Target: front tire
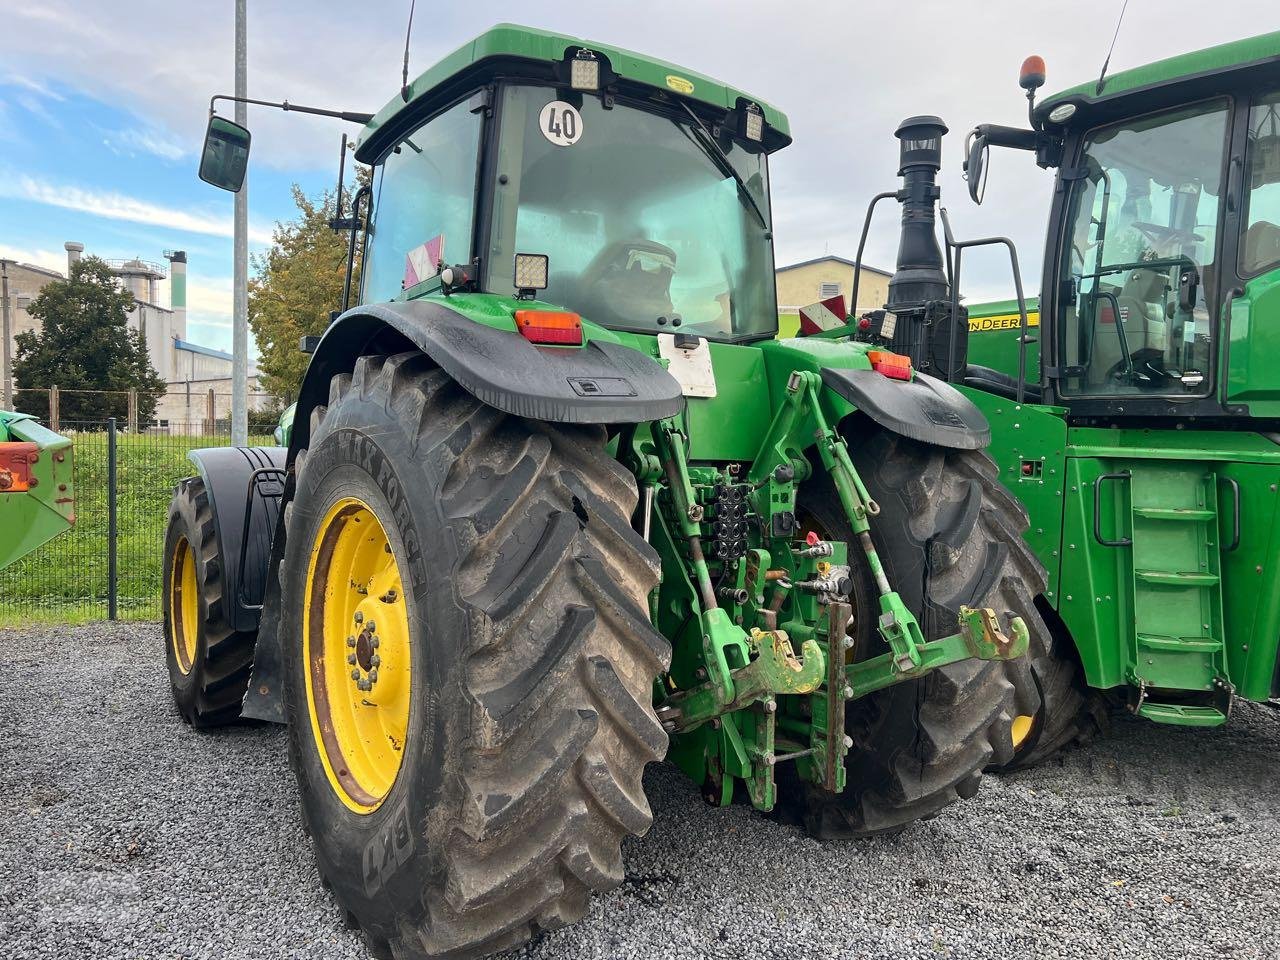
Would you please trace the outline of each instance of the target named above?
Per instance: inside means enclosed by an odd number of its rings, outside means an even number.
[[[622,879],[621,839],[646,832],[652,817],[640,780],[645,764],[664,755],[667,739],[651,708],[652,684],[669,663],[670,647],[648,622],[646,597],[658,579],[658,556],[627,523],[637,499],[634,479],[607,454],[601,428],[559,426],[509,416],[478,402],[417,352],[358,360],[353,374],[333,378],[329,405],[313,412],[309,448],[296,457],[297,490],[284,515],[288,537],[281,569],[285,688],[292,760],[320,872],[348,919],[362,927],[375,952],[403,957],[475,956],[509,948],[583,916],[591,893],[612,888]],[[398,656],[408,683],[399,758],[354,793],[334,769],[347,755],[308,680],[317,656],[343,658],[335,677],[360,676],[334,695],[377,703],[382,678],[371,689],[361,647],[354,666],[344,662],[353,649],[324,613],[336,601],[357,610],[391,581],[363,582],[360,564],[319,571],[332,523],[354,501],[377,519],[396,567],[406,633],[400,654],[383,645],[385,668]],[[394,737],[396,719],[362,728]]]
[[[872,520],[872,537],[890,583],[917,617],[927,641],[955,633],[960,606],[990,606],[1002,617],[1023,616],[1033,637],[1048,634],[1032,600],[1043,588],[1043,573],[1022,542],[1019,529],[981,453],[949,450],[913,441],[855,421],[865,427],[865,439],[850,438],[853,463],[882,512]],[[1015,752],[1012,732],[1016,717],[1033,713],[1037,703],[1021,702],[1005,671],[1027,669],[1026,664],[966,660],[941,668],[919,680],[902,682],[848,704],[846,732],[855,742],[846,759],[847,787],[841,795],[795,777],[788,793],[808,833],[822,839],[841,839],[899,830],[912,821],[930,817],[950,803],[976,794],[984,768],[1009,761]],[[888,650],[877,630],[878,599],[870,572],[829,477],[819,469],[800,493],[799,509],[823,535],[848,541],[853,574],[855,619],[850,629],[860,660]]]

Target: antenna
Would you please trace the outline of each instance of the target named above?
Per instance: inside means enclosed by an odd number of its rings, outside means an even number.
[[[1107,71],[1109,64],[1123,19],[1127,8],[1128,0],[1124,0],[1117,22],[1110,46],[1095,88],[1095,95],[1101,94],[1103,90]]]
[[[406,37],[402,71],[402,84],[401,95],[402,99],[406,104],[409,100],[408,69],[409,65],[409,51],[413,17],[416,0],[410,0],[410,8],[406,33]]]

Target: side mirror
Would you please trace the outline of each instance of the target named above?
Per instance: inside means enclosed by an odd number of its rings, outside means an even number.
[[[980,134],[971,134],[968,149],[967,157],[964,163],[964,170],[970,196],[975,204],[981,204],[985,193],[988,145],[986,137]]]
[[[251,137],[250,132],[245,128],[220,116],[214,115],[210,117],[203,146],[199,171],[200,179],[222,189],[238,193],[243,184],[247,168]]]

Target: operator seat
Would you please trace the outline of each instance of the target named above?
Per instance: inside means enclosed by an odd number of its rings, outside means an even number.
[[[1265,220],[1258,220],[1247,229],[1244,240],[1244,261],[1246,268],[1251,272],[1269,264],[1280,262],[1280,226]]]

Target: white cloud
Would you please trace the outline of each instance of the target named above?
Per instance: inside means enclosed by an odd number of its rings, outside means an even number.
[[[233,287],[232,279],[227,277],[204,279],[196,279],[189,276],[187,288],[187,302],[189,313],[212,319],[201,321],[211,326],[226,326],[229,330],[231,322]]]
[[[13,73],[6,73],[0,80],[0,85],[20,88],[45,98],[61,102],[66,99],[61,95],[42,82],[32,77]]]
[[[116,153],[128,156],[135,156],[140,153],[146,153],[168,160],[177,160],[187,155],[187,149],[170,134],[155,129],[127,128],[109,133],[104,140],[105,144]]]
[[[30,176],[9,174],[0,177],[0,196],[31,201],[116,220],[122,220],[202,234],[232,237],[232,217],[209,212],[196,212],[163,206],[115,192],[53,183]],[[271,244],[272,231],[251,225],[249,229],[249,241],[256,244]]]
[[[65,274],[67,262],[66,253],[52,250],[21,248],[0,243],[0,259],[10,260],[33,265],[60,272]]]

